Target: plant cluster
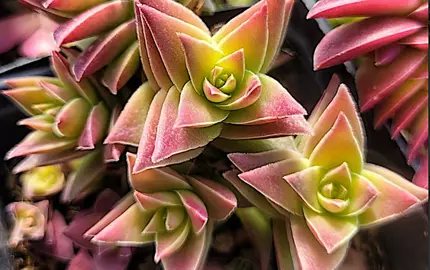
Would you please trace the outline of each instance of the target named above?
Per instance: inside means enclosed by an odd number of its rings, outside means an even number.
[[[212,33],[195,12],[201,10],[199,1],[147,0],[75,0],[22,0],[40,12],[62,22],[52,35],[60,49],[51,53],[51,62],[57,77],[28,77],[6,80],[11,89],[3,92],[29,116],[18,123],[34,130],[7,154],[6,159],[25,157],[13,168],[13,173],[20,174],[23,201],[10,203],[7,208],[11,221],[10,248],[25,243],[67,265],[68,269],[126,269],[139,247],[154,244],[153,260],[167,270],[179,269],[190,270],[204,269],[215,230],[233,215],[237,215],[258,251],[261,269],[268,269],[273,241],[278,269],[333,269],[339,267],[347,254],[350,242],[360,229],[391,222],[429,199],[427,191],[392,171],[366,161],[366,134],[353,98],[348,88],[334,75],[322,97],[307,119],[307,112],[280,82],[268,75],[283,44],[294,2],[290,0],[261,0]],[[361,19],[337,28],[327,35],[316,50],[315,63],[317,68],[327,67],[366,54],[356,75],[362,107],[365,111],[383,100],[375,119],[378,125],[393,115],[403,114],[403,107],[423,102],[427,53],[423,51],[422,34],[426,26],[422,23],[420,1],[408,1],[407,7],[397,1],[387,7],[387,1],[377,0],[369,10],[369,1],[326,0],[318,3],[308,16],[316,17],[396,15],[392,17]],[[406,112],[407,124],[400,126],[399,130],[407,129],[411,134],[409,160],[415,159],[427,136],[426,103]],[[232,166],[221,173],[196,170],[196,158],[203,158],[209,144],[226,151]],[[84,207],[67,217],[57,210],[57,205],[84,205],[82,201],[93,201],[91,207]],[[128,184],[124,190],[121,177],[114,177],[114,183],[107,184],[106,174],[114,168],[125,171]],[[130,91],[132,77],[142,83],[136,90]],[[418,183],[422,183],[427,172],[420,171]],[[410,14],[413,19],[404,19],[399,15]],[[381,74],[374,77],[365,74]]]

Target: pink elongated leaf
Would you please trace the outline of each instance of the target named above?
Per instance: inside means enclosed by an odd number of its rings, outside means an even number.
[[[59,49],[54,40],[52,36],[52,30],[48,29],[40,28],[35,31],[32,35],[19,46],[18,50],[19,54],[25,57],[33,58],[49,56],[52,51],[58,51]]]
[[[9,151],[6,155],[5,159],[10,159],[16,157],[29,155],[34,154],[47,153],[47,152],[67,150],[72,148],[76,145],[76,141],[72,139],[60,138],[51,133],[47,133],[42,131],[34,131],[28,135],[17,145]]]
[[[58,101],[63,103],[67,103],[71,99],[79,97],[76,93],[68,91],[68,90],[55,84],[48,82],[44,81],[40,81],[39,84],[47,93],[50,96]]]
[[[154,261],[157,262],[167,257],[181,249],[186,241],[190,231],[191,227],[189,221],[187,221],[182,223],[178,228],[170,232],[158,233],[155,238],[156,248],[156,252],[154,257]]]
[[[42,88],[33,86],[31,87],[22,87],[1,92],[6,96],[11,99],[26,113],[30,115],[36,115],[40,112],[32,106],[38,104],[51,102],[56,101],[52,97],[47,94]]]
[[[35,76],[25,76],[27,77],[22,77],[12,78],[4,80],[5,84],[12,88],[31,87],[36,87],[40,86],[41,81],[59,86],[62,86],[62,82],[57,78],[55,77]]]
[[[77,59],[73,67],[73,72],[76,80],[80,81],[84,77],[90,76],[111,62],[136,40],[136,27],[135,20],[130,20],[120,25],[104,36],[100,38],[89,46]]]
[[[282,219],[274,219],[272,223],[273,223],[273,236],[275,251],[276,259],[278,266],[282,269],[294,269],[295,265],[297,262],[293,260],[293,252],[295,252],[293,248],[290,248],[290,244],[292,247],[294,243],[290,243],[287,232],[286,223],[287,222],[288,230],[290,230],[290,226],[288,221],[280,220]],[[295,253],[294,256],[298,256]]]
[[[257,74],[261,69],[264,62],[267,48],[269,35],[268,24],[268,9],[267,4],[264,4],[259,11],[258,11],[246,21],[224,37],[218,42],[219,48],[226,54],[230,54],[240,49],[244,49],[245,61],[245,65],[246,69]],[[255,44],[259,44],[259,46],[255,46]]]
[[[86,250],[82,249],[80,249],[78,253],[71,261],[67,267],[67,270],[91,270],[96,269],[96,266],[93,260],[93,259]]]
[[[424,155],[426,156],[421,159],[419,170],[415,173],[413,180],[413,183],[423,188],[428,189],[429,176],[428,169],[428,155]]]
[[[224,179],[230,182],[240,193],[243,196],[253,205],[254,205],[266,213],[271,216],[276,217],[280,216],[280,213],[266,200],[265,196],[255,190],[247,184],[245,183],[238,177],[239,171],[234,169],[226,172],[223,175]]]
[[[294,138],[290,136],[285,137],[280,137],[276,138],[262,139],[235,141],[224,139],[219,138],[212,142],[212,145],[226,153],[235,153],[239,152],[251,153],[255,153],[269,151],[278,149],[282,149],[297,150],[296,147]]]
[[[350,186],[348,195],[350,199],[348,208],[341,215],[348,216],[356,216],[364,212],[368,209],[379,194],[378,190],[369,180],[362,176],[358,174],[353,174],[353,179]]]
[[[42,0],[20,0],[20,2],[34,10],[38,11],[37,12],[42,14],[55,21],[63,22],[66,18],[72,18],[73,16],[72,14],[60,11],[53,9],[45,9],[42,4]]]
[[[428,94],[424,91],[420,91],[414,95],[410,100],[401,107],[393,117],[393,121],[391,133],[392,133],[392,139],[398,136],[402,130],[410,126],[413,120],[418,114],[426,105],[428,101]]]
[[[79,138],[78,145],[77,149],[81,150],[85,150],[94,149],[97,143],[101,141],[105,134],[108,125],[108,121],[109,113],[104,104],[101,102],[93,107],[89,114],[84,127],[81,134]]]
[[[197,93],[202,94],[203,84],[204,80],[210,76],[210,72],[214,67],[218,61],[223,57],[223,53],[216,47],[210,43],[202,40],[196,39],[188,35],[180,33],[179,36],[185,55],[186,66],[193,86]],[[201,61],[201,57],[205,56],[205,61]]]
[[[239,218],[243,226],[249,237],[253,243],[253,246],[259,255],[260,265],[260,269],[264,270],[269,269],[269,265],[271,256],[272,242],[273,242],[272,235],[272,231],[270,219],[261,212],[255,207],[251,207],[249,208],[240,208],[236,210],[236,214]]]
[[[308,134],[312,132],[310,127],[303,116],[294,115],[296,116],[290,116],[277,121],[259,125],[237,125],[223,124],[222,131],[219,137],[222,138],[232,140],[257,139],[267,138],[271,138],[283,136],[299,135]]]
[[[180,98],[180,92],[173,86],[169,91],[163,104],[160,116],[155,143],[154,151],[152,155],[152,161],[155,163],[178,154],[201,147],[205,146],[219,135],[221,131],[221,125],[215,125],[210,127],[197,129],[175,128],[174,126],[178,113],[178,109]]]
[[[163,168],[146,170],[141,172],[135,173],[132,170],[136,163],[136,155],[127,152],[128,178],[131,186],[137,191],[143,193],[149,193],[182,189],[188,190],[192,188],[181,175],[172,169],[168,167]]]
[[[86,10],[92,7],[102,3],[105,1],[103,0],[88,0],[90,1],[82,0],[76,1],[56,0],[47,0],[42,3],[42,4],[44,8],[49,9],[53,9],[66,12],[76,12]]]
[[[292,150],[276,149],[274,150],[256,153],[236,153],[228,154],[228,157],[233,164],[237,167],[243,172],[249,171],[268,164],[277,162],[282,160],[295,159],[300,158],[301,154],[299,152]]]
[[[299,197],[289,184],[285,182],[282,178],[286,175],[300,171],[304,169],[308,166],[308,161],[305,159],[292,159],[274,163],[246,172],[239,174],[239,178],[254,188],[277,205],[290,212],[297,215],[301,215],[301,203]]]
[[[95,212],[106,213],[110,211],[120,199],[119,195],[115,192],[112,190],[108,188],[107,188],[101,192],[97,197],[95,202],[93,208]]]
[[[135,249],[130,247],[119,247],[121,248],[113,247],[102,247],[94,256],[94,262],[98,270],[99,269],[113,270],[122,269],[126,269],[131,259]]]
[[[182,206],[181,200],[179,198],[174,192],[169,192],[165,191],[152,193],[142,193],[135,191],[134,195],[136,199],[140,204],[142,208],[149,211],[151,210],[155,210],[159,208],[171,207],[178,206]]]
[[[182,269],[197,270],[201,268],[205,260],[207,254],[211,239],[212,230],[212,226],[206,226],[200,234],[189,233],[191,234],[183,246],[177,251],[169,256],[162,259],[162,262],[164,269],[169,270]]]
[[[424,26],[420,23],[409,19],[398,17],[389,17],[377,18],[375,17],[361,20],[350,24],[345,24],[329,32],[321,41],[316,48],[314,55],[314,69],[317,70],[336,65],[353,59],[394,42],[412,34],[420,30]]]
[[[306,115],[306,111],[288,92],[280,83],[268,76],[261,74],[258,76],[262,86],[261,94],[257,101],[252,105],[237,111],[232,111],[229,116],[225,121],[225,122],[230,124],[255,125],[276,121],[292,115]]]
[[[0,20],[0,37],[3,42],[0,46],[0,53],[4,53],[12,49],[21,43],[29,37],[38,28],[39,24],[39,19],[37,14],[31,13],[28,13],[19,15],[10,16]]]
[[[309,228],[312,232],[316,238],[326,250],[328,254],[332,254],[335,251],[343,246],[347,245],[349,241],[358,231],[358,217],[339,217],[328,215],[320,214],[316,213],[309,209],[305,208],[303,210],[306,222]]]
[[[123,199],[116,204],[112,210],[108,213],[98,222],[87,231],[86,230],[85,234],[82,236],[86,238],[90,238],[92,237],[98,233],[109,224],[113,222],[115,220],[125,212],[133,205],[135,204],[135,200],[132,193],[130,191],[130,193],[126,195]]]
[[[117,0],[117,1],[108,2],[104,4],[99,5],[84,12],[60,26],[54,33],[54,38],[57,44],[61,45],[93,36],[97,35],[111,29],[117,25],[124,22],[132,16],[132,9],[130,1]],[[105,19],[109,17],[109,21]]]
[[[64,105],[55,117],[55,121],[53,127],[53,131],[57,136],[62,137],[73,138],[79,136],[84,128],[86,120],[89,114],[91,107],[89,103],[82,98],[77,98],[70,101]]]
[[[404,15],[409,13],[416,9],[422,1],[418,0],[356,0],[321,0],[316,3],[308,14],[306,18],[328,18],[351,17],[368,17],[394,15]]]
[[[137,24],[139,28],[138,36],[140,44],[140,48],[141,58],[144,70],[152,87],[155,89],[163,88],[161,89],[169,89],[173,84],[168,74],[165,66],[156,45],[153,37],[149,28],[140,12],[139,8],[136,5],[135,10],[137,18],[140,18]]]
[[[174,124],[176,128],[203,128],[212,126],[225,120],[231,112],[217,108],[214,104],[210,102],[203,96],[198,94],[190,81],[184,87],[180,95],[180,99],[178,111],[178,115]]]
[[[402,44],[410,46],[423,51],[428,51],[428,30],[425,29],[420,31],[401,40],[400,41],[399,43]]]
[[[424,63],[409,77],[412,79],[428,79],[428,61],[424,61]]]
[[[64,84],[64,87],[68,90],[72,92],[77,92],[82,97],[86,99],[90,104],[94,105],[98,103],[98,99],[94,88],[91,83],[87,80],[82,80],[79,82],[76,81],[70,73],[69,68],[69,64],[67,60],[58,52],[52,52],[52,56],[51,60],[57,75]]]
[[[178,3],[172,1],[166,0],[139,0],[136,2],[147,5],[160,11],[172,17],[176,18],[194,26],[209,34],[210,32],[204,22],[193,12],[189,9],[186,8],[182,5]]]
[[[172,81],[178,89],[182,89],[185,84],[189,79],[188,73],[186,67],[185,58],[180,40],[177,33],[183,33],[202,40],[211,41],[210,37],[207,33],[196,27],[183,21],[167,15],[157,10],[146,5],[140,5],[139,8],[144,20],[142,23],[146,24],[150,31],[162,60],[169,75]],[[165,45],[167,41],[169,45]]]
[[[88,238],[84,237],[84,233],[90,229],[93,226],[103,217],[103,213],[82,213],[79,217],[75,217],[64,232],[64,235],[71,239],[75,244],[82,248],[89,249],[93,248],[93,245]]]
[[[322,174],[320,167],[310,167],[301,171],[284,176],[283,178],[291,187],[297,194],[306,205],[314,211],[321,214],[325,211],[320,204],[318,200],[317,194],[319,191],[319,187],[320,181]]]
[[[55,210],[48,224],[51,223],[53,232],[53,244],[47,248],[44,252],[45,252],[58,259],[62,261],[67,261],[71,260],[74,256],[73,244],[71,240],[63,234],[67,227],[66,221],[60,212],[56,211]]]
[[[103,154],[101,149],[96,149],[98,150],[93,151],[83,158],[82,164],[77,171],[69,175],[69,176],[60,198],[63,203],[72,202],[78,200],[92,192],[97,185],[101,179],[104,172],[105,172],[106,166],[103,162]]]
[[[388,65],[392,63],[400,54],[405,48],[406,47],[401,45],[394,43],[396,44],[388,44],[388,45],[381,48],[375,50],[375,65],[378,66]]]
[[[411,137],[408,143],[408,163],[411,163],[418,155],[421,149],[423,149],[423,145],[428,141],[428,104],[421,111],[416,117],[416,118],[412,124],[411,129]],[[427,149],[424,150],[427,151]]]
[[[164,90],[159,90],[155,96],[149,110],[140,142],[138,150],[136,163],[133,168],[133,173],[141,172],[148,169],[166,166],[172,164],[184,162],[189,160],[197,156],[203,152],[204,147],[202,147],[173,156],[160,162],[154,163],[151,159],[152,154],[154,151],[158,125],[162,107],[167,92]]]
[[[155,236],[142,234],[142,232],[152,216],[140,209],[138,205],[135,203],[126,210],[118,217],[105,227],[93,237],[91,241],[98,244],[114,244],[118,246],[140,246],[153,241]]]
[[[145,123],[151,103],[154,98],[154,92],[148,83],[144,83],[135,91],[128,101],[114,125],[104,143],[107,144],[122,144],[134,146],[138,146],[139,142],[141,138]]]
[[[32,117],[23,119],[18,122],[17,121],[17,125],[21,125],[26,126],[34,130],[38,130],[46,132],[52,132],[52,130],[53,124],[55,119],[52,116],[48,115],[39,115]]]
[[[186,190],[177,190],[176,193],[178,194],[191,221],[194,233],[198,235],[204,233],[204,229],[208,221],[208,213],[205,205],[197,195],[190,191]]]
[[[138,48],[139,44],[137,41],[130,46],[119,56],[113,62],[109,64],[103,75],[102,82],[111,92],[112,94],[116,95],[119,90],[128,82],[131,77],[135,74],[139,67],[139,52]]]
[[[303,218],[292,216],[290,219],[291,224],[287,224],[287,233],[291,250],[294,250],[293,258],[301,269],[308,269],[312,270],[323,269],[336,269],[341,263],[346,255],[348,248],[348,243],[333,251],[331,254],[327,253],[326,249],[319,243],[307,225]]]
[[[394,91],[391,95],[384,99],[384,102],[375,108],[374,125],[377,129],[379,127],[396,113],[402,105],[406,103],[415,93],[420,90],[424,83],[427,83],[427,80],[407,80],[404,84]]]
[[[394,62],[387,66],[381,67],[375,67],[370,59],[367,58],[362,61],[356,75],[356,85],[357,85],[360,102],[360,107],[362,112],[369,110],[391,93],[408,79],[411,74],[420,67],[426,57],[426,53],[413,49],[407,48]]]
[[[233,192],[226,187],[213,181],[204,178],[198,177],[193,177],[189,176],[187,179],[206,206],[209,216],[210,217],[219,220],[223,220],[229,217],[233,213],[237,206],[237,200]]]
[[[360,225],[364,226],[368,226],[380,224],[386,222],[395,218],[402,214],[410,208],[419,203],[423,199],[419,199],[416,195],[427,198],[427,191],[423,188],[421,193],[418,187],[399,176],[387,178],[379,174],[378,167],[381,171],[381,168],[374,165],[366,166],[366,168],[362,171],[361,175],[367,178],[377,189],[380,193],[367,210],[359,216]],[[382,168],[384,173],[386,169]],[[409,190],[414,191],[412,193],[407,190]]]
[[[67,150],[63,151],[49,153],[33,154],[27,157],[15,166],[12,171],[15,174],[21,173],[32,169],[38,167],[46,166],[50,165],[63,163],[83,156],[89,152],[84,151]]]
[[[428,2],[424,3],[416,9],[409,14],[409,18],[410,17],[414,19],[419,20],[422,22],[427,23],[428,21]]]
[[[360,172],[363,166],[363,160],[364,158],[358,143],[354,136],[351,126],[345,114],[341,112],[330,130],[324,136],[312,152],[309,158],[310,164],[313,166],[321,166],[328,170],[334,168],[345,162],[347,163],[352,172]]]

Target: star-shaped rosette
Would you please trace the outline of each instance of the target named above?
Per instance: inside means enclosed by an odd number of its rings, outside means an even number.
[[[241,172],[234,170],[223,174],[250,201],[273,216],[282,217],[289,219],[284,227],[289,235],[289,244],[297,267],[303,269],[332,269],[338,266],[346,254],[349,242],[360,228],[378,225],[398,217],[411,208],[420,204],[428,198],[427,190],[418,187],[394,172],[382,167],[365,162],[365,137],[363,127],[351,95],[345,85],[339,85],[338,79],[334,77],[324,95],[315,108],[309,119],[314,131],[313,135],[297,136],[297,149],[282,149],[250,154],[229,154],[229,158]],[[285,261],[281,258],[290,256],[287,244],[276,241],[278,261]]]
[[[25,240],[40,240],[44,237],[47,224],[49,202],[45,200],[35,204],[27,202],[13,202],[6,206],[6,210],[12,222],[12,228],[9,236],[8,245],[11,247],[16,247],[20,243]]]
[[[428,1],[414,0],[403,1],[369,0],[352,1],[348,0],[323,0],[317,2],[308,14],[308,18],[340,18],[361,16],[365,18],[340,26],[329,32],[321,41],[316,48],[314,56],[314,63],[315,69],[327,68],[362,56],[355,79],[359,95],[360,107],[362,112],[375,108],[374,127],[379,128],[390,119],[392,120],[391,129],[392,137],[396,139],[402,132],[408,141],[409,146],[407,159],[409,164],[427,152],[428,126]]]
[[[212,229],[214,222],[228,218],[236,208],[237,203],[236,198],[232,191],[217,182],[196,176],[185,176],[168,167],[148,170],[137,174],[130,173],[137,158],[132,154],[127,154],[129,179],[134,192],[126,197],[110,212],[89,230],[85,235],[92,238],[92,242],[99,245],[138,246],[154,242],[157,250],[153,259],[157,262],[161,261],[165,269],[198,269],[204,262],[211,240]]]
[[[269,68],[283,41],[293,2],[289,0],[266,0],[258,3],[226,24],[213,37],[200,18],[184,7],[170,0],[143,0],[135,2],[138,35],[143,66],[148,82],[132,96],[105,142],[109,144],[114,143],[121,143],[139,147],[135,166],[133,172],[139,172],[146,169],[186,161],[198,155],[208,143],[218,137],[232,140],[264,138],[308,133],[310,129],[303,115],[307,113],[279,82],[264,74]],[[155,93],[147,88],[155,89]]]

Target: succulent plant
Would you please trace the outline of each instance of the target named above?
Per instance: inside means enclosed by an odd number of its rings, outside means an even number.
[[[53,31],[58,27],[58,24],[42,15],[32,12],[22,13],[24,14],[12,15],[0,20],[0,38],[2,42],[0,46],[0,54],[7,52],[17,46],[19,54],[23,56],[32,58],[46,56],[50,55],[51,51],[58,50],[52,35]]]
[[[421,158],[428,148],[428,82],[428,1],[414,0],[403,1],[367,0],[352,1],[348,0],[319,0],[309,13],[307,18],[336,18],[362,16],[367,17],[357,21],[345,24],[329,32],[321,41],[315,50],[314,61],[315,69],[325,68],[360,57],[359,68],[356,74],[356,82],[362,112],[375,108],[374,126],[379,127],[389,119],[392,119],[391,129],[393,138],[397,137],[400,133],[404,134],[409,143],[408,162],[410,163],[417,158]]]
[[[161,261],[165,269],[198,269],[203,263],[210,244],[213,225],[215,221],[226,219],[236,208],[236,197],[229,189],[216,182],[196,176],[185,176],[168,167],[164,168],[147,170],[137,174],[130,173],[137,157],[132,154],[127,154],[129,179],[134,193],[127,196],[110,212],[89,230],[84,234],[88,237],[92,237],[91,242],[99,245],[140,246],[155,241],[156,251],[154,258],[155,262]]]
[[[140,87],[129,100],[105,142],[138,146],[137,160],[132,173],[136,173],[148,169],[183,162],[195,157],[203,151],[204,146],[218,137],[232,140],[265,138],[308,133],[309,127],[303,116],[307,112],[293,98],[282,85],[272,78],[264,74],[269,68],[281,45],[292,6],[292,0],[266,0],[258,3],[222,27],[215,35],[211,36],[205,24],[195,14],[173,1],[136,0],[137,29],[144,70],[149,81]],[[262,46],[255,46],[257,42]]]
[[[11,247],[15,247],[20,243],[25,240],[39,240],[44,237],[45,231],[47,225],[48,211],[49,202],[45,200],[34,204],[29,202],[14,202],[7,205],[6,209],[13,223],[11,232],[10,232],[8,244]]]
[[[228,156],[241,172],[235,170],[224,173],[225,177],[252,203],[276,217],[285,217],[287,221],[282,226],[288,236],[289,246],[281,241],[275,242],[279,264],[292,253],[295,267],[303,269],[332,269],[337,267],[344,257],[348,248],[349,241],[360,228],[378,225],[396,218],[428,198],[427,190],[414,185],[399,175],[385,168],[365,162],[365,134],[352,97],[344,84],[339,86],[339,81],[335,76],[308,120],[313,128],[313,135],[297,136],[297,149],[281,149],[258,153],[247,154],[235,153]],[[279,268],[287,267],[281,264]]]
[[[47,165],[49,166],[37,167],[22,174],[20,178],[23,190],[23,194],[26,199],[30,199],[43,197],[53,195],[59,192],[63,189],[65,182],[65,176],[60,165]]]

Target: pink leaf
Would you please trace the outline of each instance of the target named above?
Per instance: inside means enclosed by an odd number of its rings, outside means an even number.
[[[101,101],[100,103],[93,107],[89,114],[83,130],[79,139],[78,145],[77,149],[81,150],[94,149],[97,143],[99,143],[104,136],[107,129],[108,123],[108,115],[109,113],[104,105]]]
[[[191,221],[193,229],[195,234],[200,235],[198,234],[204,233],[204,229],[206,224],[208,220],[208,213],[206,208],[203,202],[199,199],[197,195],[190,191],[184,190],[177,190],[176,193],[178,194]]]

